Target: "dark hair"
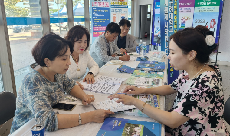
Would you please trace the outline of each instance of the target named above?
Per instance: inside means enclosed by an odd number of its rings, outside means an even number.
[[[74,42],[78,41],[79,40],[83,37],[84,34],[86,34],[87,40],[87,46],[85,50],[87,50],[88,46],[89,48],[90,35],[89,31],[84,27],[80,25],[77,25],[73,27],[68,31],[66,38],[65,36],[65,39],[71,41],[74,46]]]
[[[109,31],[111,33],[116,33],[120,34],[121,32],[119,25],[116,23],[113,22],[109,23],[106,27],[106,28],[105,32]]]
[[[124,26],[125,25],[130,28],[131,26],[131,24],[129,20],[125,19],[121,19],[119,23],[119,26]]]
[[[64,55],[67,51],[67,50],[69,47],[72,54],[73,50],[73,46],[71,42],[62,38],[58,35],[55,35],[57,34],[51,32],[51,33],[44,35],[36,44],[33,48],[32,51],[32,55],[34,58],[37,64],[39,64],[41,66],[46,66],[45,62],[44,64],[44,59],[47,58],[52,61],[57,57],[60,56]]]
[[[186,28],[177,32],[170,36],[170,40],[173,39],[173,41],[177,44],[180,49],[182,49],[183,54],[187,54],[191,51],[193,50],[197,52],[196,59],[197,61],[201,63],[205,63],[209,62],[209,55],[216,49],[217,45],[215,44],[212,46],[208,46],[205,40],[206,34],[211,32],[208,28],[204,26],[199,25],[194,28]]]

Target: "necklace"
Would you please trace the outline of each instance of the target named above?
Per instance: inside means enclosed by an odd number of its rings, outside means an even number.
[[[48,80],[52,82],[52,81],[47,75],[44,71],[43,68],[41,68],[43,72],[47,78]]]
[[[73,59],[77,65],[77,71],[80,71],[80,68],[78,66],[78,58],[75,59],[73,56],[74,55],[71,55]]]
[[[196,75],[192,78],[190,79],[194,79],[203,69],[206,64],[204,64],[204,65]]]

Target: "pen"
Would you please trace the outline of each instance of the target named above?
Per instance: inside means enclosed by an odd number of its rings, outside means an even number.
[[[126,55],[127,55],[126,51],[125,54]]]

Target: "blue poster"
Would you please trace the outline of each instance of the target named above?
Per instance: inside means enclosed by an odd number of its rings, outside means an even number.
[[[91,41],[93,42],[95,38],[99,36],[100,35],[104,34],[105,30],[106,30],[106,26],[110,23],[110,0],[105,0],[101,1],[91,0],[91,6],[92,10],[91,17],[91,31],[92,37]]]
[[[153,20],[154,18],[153,22],[152,33],[153,34],[152,37],[152,42],[151,40],[152,45],[156,45],[160,44],[161,33],[160,26],[160,0],[155,0],[153,4],[154,8],[153,13]]]
[[[141,121],[131,120],[122,118],[118,118],[110,117],[105,119],[103,124],[98,133],[97,132],[97,136],[161,136],[161,124],[153,122]]]

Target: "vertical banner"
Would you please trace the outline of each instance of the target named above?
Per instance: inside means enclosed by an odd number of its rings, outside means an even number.
[[[152,37],[151,41],[152,45],[159,45],[161,40],[160,38],[161,38],[160,22],[160,0],[154,0],[153,5],[153,20],[152,25],[153,23],[152,28]]]
[[[195,0],[179,0],[179,29],[183,29],[185,28],[192,27],[193,21],[194,8],[195,4]]]
[[[99,1],[95,0],[91,0],[91,6],[92,10],[91,15],[91,34],[93,34],[92,39],[92,43],[94,40],[94,39],[100,35],[101,35],[105,32],[106,28],[106,27],[110,22],[110,5],[109,0]]]
[[[216,42],[217,42],[219,38],[219,32],[217,30],[218,23],[220,23],[219,21],[219,17],[220,5],[222,0],[196,0],[195,5],[195,10],[194,14],[193,27],[196,27],[197,25],[201,25],[205,26],[210,29],[209,30],[214,32],[214,37],[216,37]],[[217,37],[217,32],[218,32],[218,36]]]
[[[178,24],[179,16],[179,0],[168,0],[160,3],[161,13],[164,13],[163,15],[161,14],[161,32],[162,30],[161,36],[162,34],[161,41],[161,50],[166,52],[167,56],[169,53],[169,43],[170,39],[169,39],[171,35],[175,33],[179,28],[179,22]],[[170,84],[178,77],[179,73],[179,71],[177,71],[171,66],[169,62],[168,63],[168,84]]]
[[[119,23],[121,19],[125,18],[126,19],[128,20],[128,0],[111,0],[110,5],[111,3],[111,22]]]

